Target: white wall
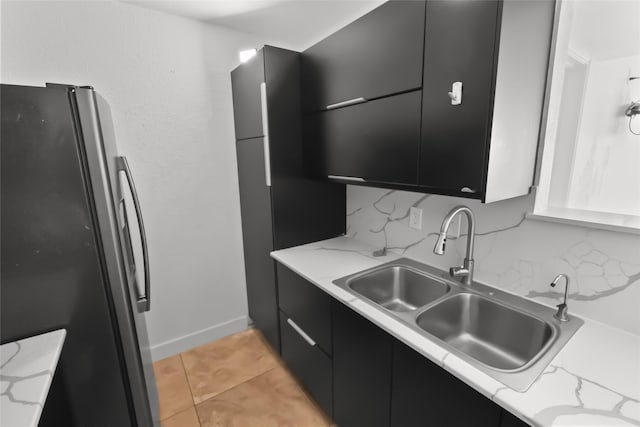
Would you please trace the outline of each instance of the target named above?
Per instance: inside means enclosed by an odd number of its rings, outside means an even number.
[[[476,217],[475,280],[551,305],[561,302],[563,289],[551,289],[549,284],[556,274],[567,273],[571,279],[568,304],[569,311],[640,335],[640,239],[638,235],[579,227],[529,219],[524,216],[532,210],[533,196],[522,197],[484,205],[474,200],[364,187],[347,186],[347,231],[349,235],[377,247],[382,247],[386,244],[389,249],[447,270],[452,266],[461,265],[466,250],[466,237],[448,243],[445,256],[434,255],[433,249],[443,218],[452,207],[463,203],[472,208]],[[423,209],[423,230],[408,228],[408,213],[411,205]],[[462,235],[466,234],[466,221],[462,220]]]
[[[636,25],[640,10],[640,2],[609,0],[586,1],[570,0],[562,3],[549,103],[537,206],[539,212],[548,208],[570,208],[572,214],[606,213],[615,215],[598,215],[612,224],[625,222],[633,227],[640,212],[640,137],[631,133],[625,111],[632,102],[640,99],[640,80],[630,81],[629,77],[640,74],[640,27]],[[634,119],[634,125],[638,128],[638,120]]]
[[[593,60],[588,64],[587,80],[576,141],[569,195],[566,205],[572,208],[640,216],[640,136],[631,133],[629,129],[629,118],[623,113],[631,103],[640,99],[640,80],[629,81],[629,76],[640,76],[640,40],[638,46],[638,54],[603,61]],[[632,124],[636,133],[640,132],[640,118],[635,117]]]
[[[246,327],[246,303],[230,80],[230,72],[237,64],[237,51],[263,43],[253,36],[122,3],[109,1],[71,2],[45,1],[2,2],[1,81],[7,84],[39,85],[49,82],[93,85],[111,105],[120,152],[128,156],[135,175],[149,240],[152,287],[152,310],[147,317],[154,358],[160,358]]]

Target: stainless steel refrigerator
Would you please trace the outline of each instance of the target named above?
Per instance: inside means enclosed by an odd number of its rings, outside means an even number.
[[[150,310],[149,256],[139,202],[127,159],[118,154],[110,110],[106,102],[90,87],[48,84],[44,87],[0,85],[1,111],[1,239],[0,326],[2,343],[60,328],[67,328],[67,336],[52,388],[43,412],[42,425],[112,426],[150,426],[159,424],[158,398],[151,360],[144,313]]]

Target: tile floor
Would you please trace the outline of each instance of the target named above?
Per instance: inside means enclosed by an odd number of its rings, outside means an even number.
[[[284,426],[327,427],[332,425],[331,421],[308,396],[287,369],[277,354],[273,352],[259,332],[253,328],[154,363],[154,369],[160,397],[160,415],[162,427],[259,427]]]

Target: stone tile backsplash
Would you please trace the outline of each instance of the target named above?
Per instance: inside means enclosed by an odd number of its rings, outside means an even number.
[[[640,335],[640,236],[636,235],[528,219],[524,216],[533,207],[533,195],[484,205],[474,200],[357,186],[347,186],[347,234],[368,244],[400,253],[444,269],[461,264],[466,250],[466,219],[462,219],[459,238],[449,235],[446,254],[440,257],[432,252],[443,218],[452,207],[462,204],[469,206],[476,215],[475,280],[551,305],[560,303],[564,287],[552,289],[549,284],[557,273],[567,273],[571,280],[568,299],[569,311]],[[423,209],[422,230],[411,229],[408,224],[409,210],[413,206]],[[457,228],[454,223],[450,229],[455,233]]]

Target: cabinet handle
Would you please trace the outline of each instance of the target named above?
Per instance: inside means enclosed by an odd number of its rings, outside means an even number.
[[[330,110],[348,106],[357,104],[367,102],[367,99],[362,97],[357,97],[359,98],[355,98],[336,103],[327,105],[325,109]]]
[[[459,82],[454,82],[452,85],[452,89],[448,94],[451,100],[451,105],[461,105],[462,101],[462,95],[463,83],[458,81]]]
[[[263,138],[264,155],[265,171],[265,185],[271,187],[270,151],[269,130],[268,121],[267,98],[266,83],[262,82],[260,85],[261,113],[262,118]]]
[[[333,179],[345,181],[360,182],[366,182],[365,178],[357,177],[344,176],[336,175],[328,175],[328,179]]]
[[[476,193],[476,190],[474,190],[468,187],[463,187],[460,191],[463,193]]]
[[[294,321],[289,318],[287,318],[287,322],[304,340],[311,346],[315,346],[316,342],[299,327]]]

